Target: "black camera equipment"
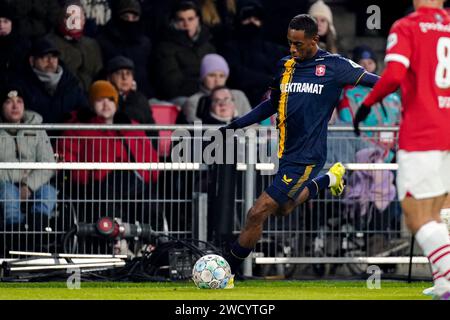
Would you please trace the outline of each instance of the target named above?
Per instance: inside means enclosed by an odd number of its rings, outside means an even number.
[[[102,217],[95,224],[81,223],[76,224],[76,234],[80,237],[90,237],[95,236],[112,239],[125,239],[138,238],[143,240],[150,241],[155,237],[156,233],[152,229],[150,225],[140,224],[138,221],[134,224],[123,222],[119,219],[113,219],[109,217]]]

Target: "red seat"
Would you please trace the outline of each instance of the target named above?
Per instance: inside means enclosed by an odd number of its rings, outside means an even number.
[[[151,108],[155,124],[164,125],[168,125],[175,124],[180,110],[178,106],[171,104],[151,104],[150,107]],[[163,157],[169,157],[171,150],[171,130],[160,130],[159,133],[158,150],[158,154]]]

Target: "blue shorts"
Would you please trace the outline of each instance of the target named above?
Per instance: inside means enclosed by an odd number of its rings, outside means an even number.
[[[290,200],[295,200],[309,182],[310,181],[317,176],[325,164],[310,164],[310,165],[294,163],[280,160],[278,171],[273,180],[271,185],[265,189],[265,192],[281,206]]]

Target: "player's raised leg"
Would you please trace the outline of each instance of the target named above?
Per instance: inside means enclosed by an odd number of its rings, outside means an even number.
[[[295,201],[289,202],[280,207],[277,213],[279,215],[287,215],[293,211],[296,207],[305,202],[311,199],[316,198],[319,192],[329,187],[332,195],[337,196],[341,195],[343,193],[345,186],[344,182],[345,168],[339,161],[332,166],[326,174],[314,178],[310,180],[305,184],[305,188],[303,189]]]
[[[264,223],[270,215],[286,215],[290,213],[300,204],[310,199],[315,198],[320,190],[330,187],[333,194],[338,195],[344,190],[343,176],[345,172],[344,166],[340,163],[336,163],[326,174],[315,178],[310,179],[321,170],[322,166],[304,166],[288,164],[283,164],[274,179],[273,184],[266,189],[257,200],[248,213],[245,224],[238,239],[232,245],[226,259],[229,263],[233,274],[237,272],[242,262],[247,258],[254,248],[261,237]],[[295,166],[298,170],[294,171],[292,166]]]

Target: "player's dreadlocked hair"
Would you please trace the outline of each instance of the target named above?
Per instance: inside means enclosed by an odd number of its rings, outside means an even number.
[[[307,14],[301,14],[296,16],[290,21],[289,25],[289,29],[299,30],[303,30],[304,31],[306,36],[310,38],[318,34],[318,26],[316,20],[311,16]]]

